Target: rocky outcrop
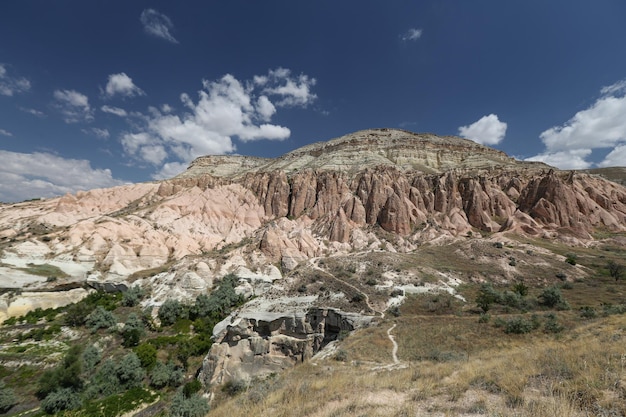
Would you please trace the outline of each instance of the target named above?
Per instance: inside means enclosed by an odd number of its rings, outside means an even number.
[[[231,381],[247,381],[289,368],[310,358],[330,342],[337,339],[341,332],[347,332],[368,325],[372,317],[343,312],[335,309],[311,308],[291,313],[269,312],[240,313],[230,317],[216,326],[214,332],[214,342],[210,351],[204,359],[199,378],[205,385],[225,383]]]

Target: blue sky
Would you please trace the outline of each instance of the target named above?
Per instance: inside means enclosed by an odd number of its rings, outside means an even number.
[[[541,160],[564,169],[626,165],[626,4],[623,0],[506,2],[486,0],[430,1],[230,1],[226,2],[184,1],[6,0],[0,6],[0,201],[10,202],[126,183],[171,177],[185,168],[195,157],[206,154],[238,154],[274,157],[309,143],[329,139],[366,128],[388,127],[447,135],[460,135],[499,149],[517,158]]]

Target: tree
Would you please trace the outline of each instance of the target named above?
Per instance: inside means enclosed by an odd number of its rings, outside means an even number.
[[[207,401],[203,398],[196,394],[191,395],[189,398],[185,397],[182,389],[179,389],[172,399],[170,414],[171,417],[203,417],[210,411],[210,407]]]
[[[86,372],[90,372],[95,369],[95,366],[101,361],[102,357],[102,352],[98,348],[93,345],[89,345],[85,350],[82,356]]]
[[[142,343],[135,348],[135,352],[140,362],[142,367],[149,370],[156,364],[157,355],[157,351],[156,347],[149,343]]]
[[[607,268],[611,277],[615,279],[615,281],[617,281],[621,279],[624,272],[624,266],[612,260],[609,260],[607,264]]]
[[[43,399],[51,393],[59,388],[69,388],[76,391],[80,390],[83,385],[83,381],[81,377],[82,369],[82,362],[81,357],[82,349],[80,345],[74,345],[68,351],[59,365],[51,370],[45,371],[39,381],[39,386],[37,392],[37,396]]]
[[[477,306],[481,308],[485,313],[489,311],[491,304],[496,303],[500,303],[502,300],[502,295],[497,291],[493,287],[490,283],[483,283],[480,288],[479,293],[476,298]]]

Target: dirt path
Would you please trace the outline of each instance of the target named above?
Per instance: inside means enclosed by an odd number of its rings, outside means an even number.
[[[392,324],[394,325],[387,330],[387,334],[389,339],[392,343],[393,346],[392,351],[392,357],[394,364],[399,364],[399,361],[397,356],[398,346],[397,342],[396,342],[394,337],[391,333],[391,332],[396,326],[396,324]]]
[[[319,258],[309,258],[309,264],[315,269],[324,273],[339,282],[361,294],[364,296],[364,300],[368,308],[373,312],[380,315],[381,319],[385,317],[385,313],[382,311],[376,310],[370,302],[369,296],[364,292],[355,286],[346,281],[335,276],[329,272],[319,267],[316,262]]]

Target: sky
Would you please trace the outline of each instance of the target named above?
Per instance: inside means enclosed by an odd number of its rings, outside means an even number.
[[[410,1],[406,0],[320,0],[308,2],[288,0],[174,1],[114,0],[5,0],[0,3],[0,202],[14,202],[90,189],[169,178],[183,171],[194,158],[212,153],[276,157],[302,146],[368,128],[401,128],[409,131],[461,136],[495,148],[521,160],[540,160],[564,170],[626,165],[626,3],[622,0],[567,0],[508,2],[497,0]]]

